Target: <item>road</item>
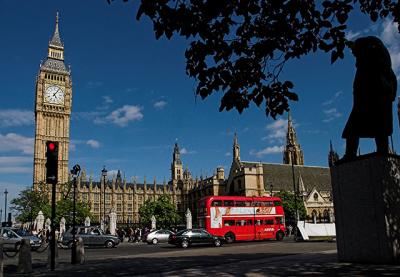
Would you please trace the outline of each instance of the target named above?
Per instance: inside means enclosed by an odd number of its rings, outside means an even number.
[[[72,269],[74,277],[83,275],[88,276],[88,272],[96,272],[96,267],[101,268],[101,272],[100,276],[108,276],[118,272],[125,276],[138,275],[156,275],[161,272],[180,271],[198,267],[199,268],[213,267],[223,264],[228,266],[236,264],[243,261],[254,262],[260,259],[279,257],[303,253],[309,253],[333,250],[336,250],[336,243],[332,242],[297,242],[286,238],[281,242],[273,241],[251,242],[246,242],[226,244],[221,247],[205,246],[194,246],[187,249],[182,249],[167,244],[149,245],[141,243],[123,243],[113,249],[98,248],[85,249],[86,257],[86,261],[85,265],[75,265]],[[55,272],[53,276],[69,276],[72,275],[70,261],[70,250],[59,249],[59,269]],[[49,271],[45,267],[47,257],[47,253],[37,253],[33,252],[32,260],[36,276],[52,276]],[[5,260],[5,272],[11,274],[15,272],[16,258]],[[65,267],[69,270],[60,270]]]

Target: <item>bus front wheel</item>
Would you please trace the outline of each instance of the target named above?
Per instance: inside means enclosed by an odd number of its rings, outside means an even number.
[[[235,236],[232,232],[228,232],[230,233],[225,234],[225,239],[227,243],[231,243],[235,241]]]

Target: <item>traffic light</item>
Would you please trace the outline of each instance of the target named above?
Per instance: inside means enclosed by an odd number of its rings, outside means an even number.
[[[46,144],[46,169],[47,167],[46,174],[46,183],[51,184],[57,184],[58,172],[58,142],[51,141],[47,141]]]

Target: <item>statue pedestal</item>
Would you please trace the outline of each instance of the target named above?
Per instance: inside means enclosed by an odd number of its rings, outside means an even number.
[[[359,157],[355,160],[348,162],[339,162],[331,168],[331,172],[334,206],[335,212],[338,255],[339,261],[348,262],[400,264],[400,156],[394,155],[383,156],[373,153]]]

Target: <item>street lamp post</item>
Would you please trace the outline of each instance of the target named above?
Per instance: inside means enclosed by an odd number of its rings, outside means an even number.
[[[0,210],[0,220],[1,222],[2,214],[3,210],[1,208]]]
[[[77,177],[79,176],[80,170],[80,166],[77,164],[76,164],[71,171],[71,173],[73,177],[73,227],[72,232],[73,238],[72,243],[71,262],[73,264],[77,263],[76,262],[76,215],[76,197]]]
[[[290,153],[292,170],[293,186],[294,197],[295,215],[295,222],[294,231],[295,237],[294,239],[296,240],[298,216],[298,212],[297,197],[297,193],[295,180],[294,163],[294,157],[293,153],[295,149],[294,150],[294,145],[290,143],[287,148]]]
[[[107,171],[104,165],[103,168],[101,172],[102,172],[103,180],[104,193],[103,194],[103,224],[104,224],[105,224],[105,220],[106,215],[105,210],[105,205],[106,195],[105,197],[106,191],[106,183]],[[105,225],[104,225],[104,227],[105,229]]]
[[[5,217],[4,221],[7,222],[7,196],[8,192],[6,188],[4,192],[5,198],[5,205],[4,214],[5,216],[4,219]]]

